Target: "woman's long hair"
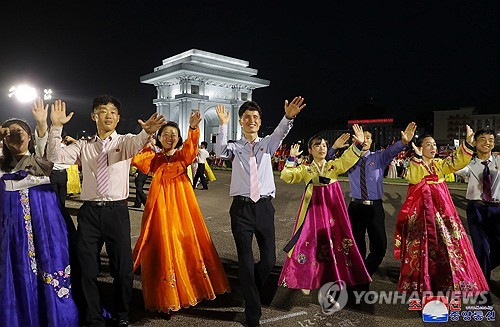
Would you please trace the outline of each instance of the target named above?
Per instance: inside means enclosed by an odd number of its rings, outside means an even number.
[[[14,124],[17,124],[29,135],[30,139],[28,149],[33,154],[35,151],[33,143],[33,137],[31,129],[26,121],[16,118],[12,118],[5,121],[2,125],[3,128],[8,127]],[[11,170],[11,164],[13,160],[13,157],[11,152],[7,145],[7,142],[4,140],[3,144],[2,155],[0,158],[0,169],[6,172]]]

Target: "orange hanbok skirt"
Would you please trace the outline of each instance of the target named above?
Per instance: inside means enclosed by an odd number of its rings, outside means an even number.
[[[193,306],[204,299],[214,299],[216,295],[230,291],[228,280],[219,257],[206,226],[191,184],[186,173],[173,177],[163,173],[160,168],[154,175],[148,195],[143,217],[141,234],[134,249],[134,271],[141,265],[142,286],[145,305],[146,309],[153,311],[176,311],[183,307]]]

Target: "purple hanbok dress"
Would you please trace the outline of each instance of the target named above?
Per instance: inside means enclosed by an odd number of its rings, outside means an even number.
[[[0,173],[0,326],[14,327],[19,326],[53,326],[57,327],[78,326],[78,312],[73,300],[70,280],[71,274],[69,255],[67,227],[60,208],[59,201],[50,184],[47,176],[32,173],[43,170],[35,159],[35,155],[27,155],[21,162],[24,169],[18,170],[13,173]]]
[[[279,284],[288,288],[312,290],[321,288],[325,283],[339,281],[343,281],[348,286],[368,284],[371,280],[353,237],[343,193],[337,180],[338,175],[348,170],[359,158],[360,151],[357,147],[352,146],[338,159],[326,162],[322,168],[315,164],[294,167],[294,163],[287,163],[281,174],[281,179],[290,184],[304,181],[307,186],[300,205],[292,237],[285,250],[288,254],[279,279]]]

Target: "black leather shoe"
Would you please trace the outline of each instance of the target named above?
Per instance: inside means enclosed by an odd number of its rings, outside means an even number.
[[[120,320],[119,319],[117,326],[120,327],[125,327],[129,326],[129,321],[127,320],[122,320],[124,319]]]

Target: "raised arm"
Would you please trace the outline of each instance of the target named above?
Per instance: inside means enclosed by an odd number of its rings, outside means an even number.
[[[284,104],[285,113],[285,117],[290,120],[295,118],[306,105],[304,102],[304,98],[300,96],[296,96],[289,104],[288,100],[285,100],[285,106]]]
[[[300,150],[300,144],[293,144],[290,149],[290,156],[287,160],[283,169],[280,175],[280,179],[289,184],[293,184],[301,182],[303,180],[303,176],[302,165],[296,168],[296,157],[302,153],[303,151]]]
[[[67,115],[66,112],[66,104],[60,100],[56,100],[51,106],[50,118],[52,125],[49,132],[46,151],[46,155],[48,160],[54,163],[70,164],[74,164],[79,160],[81,141],[78,141],[70,145],[63,148],[61,146],[62,137],[61,136],[63,125],[70,121],[73,116],[73,112]]]
[[[450,158],[445,159],[442,164],[442,171],[444,175],[448,174],[453,173],[463,168],[468,165],[472,158],[474,148],[472,144],[474,140],[474,132],[470,126],[466,124],[466,138],[463,144],[457,148],[456,153]]]
[[[202,119],[199,111],[195,111],[190,114],[188,135],[186,139],[183,144],[182,148],[180,151],[184,160],[188,166],[194,161],[197,155],[198,151],[198,146],[200,135],[200,131],[198,126]]]
[[[291,102],[285,101],[284,107],[285,115],[276,128],[270,136],[270,140],[269,142],[267,151],[270,153],[274,153],[279,147],[281,143],[286,136],[289,132],[293,125],[293,121],[300,112],[306,105],[304,102],[304,98],[300,96],[296,96]]]
[[[35,152],[38,157],[44,157],[47,140],[47,134],[48,126],[47,122],[48,110],[48,104],[44,106],[43,100],[41,98],[37,98],[34,102],[31,109],[33,118],[36,122],[35,137]]]
[[[217,135],[216,142],[214,149],[216,156],[223,159],[232,159],[232,150],[228,146],[227,137],[228,129],[228,125],[230,121],[230,114],[223,105],[216,105],[216,112],[218,116],[220,125],[219,126],[219,134]]]
[[[162,125],[165,124],[165,120],[164,115],[159,115],[156,111],[155,113],[151,115],[149,119],[145,122],[140,119],[138,119],[138,123],[140,124],[142,128],[147,134],[152,135],[157,132]]]
[[[32,111],[32,115],[36,122],[36,130],[38,134],[39,137],[41,138],[45,137],[45,135],[48,129],[47,119],[48,113],[48,104],[44,106],[43,100],[39,97],[38,99],[34,101],[31,111]]]

